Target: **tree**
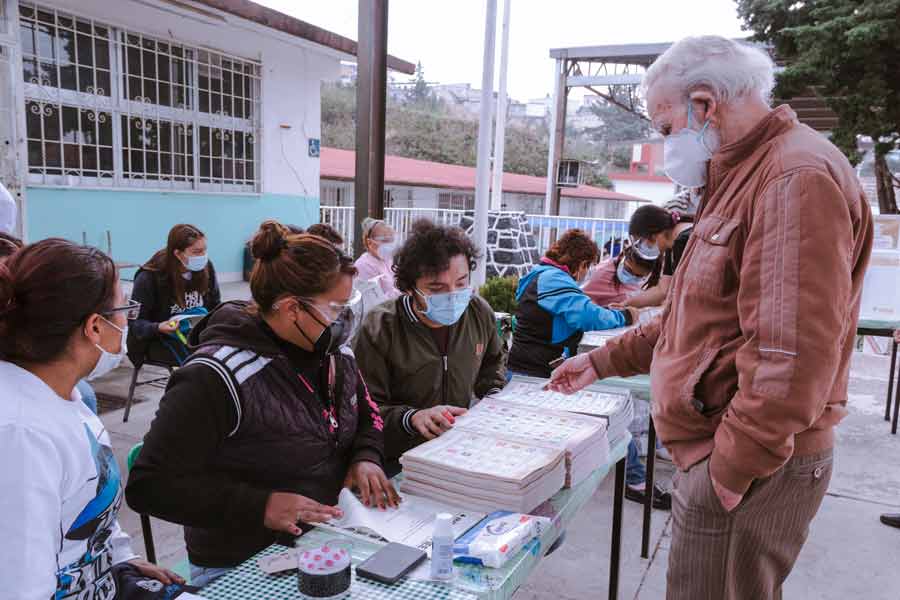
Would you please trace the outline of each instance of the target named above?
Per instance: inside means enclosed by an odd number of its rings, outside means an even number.
[[[650,122],[644,117],[615,105],[603,99],[599,99],[590,105],[590,111],[603,122],[600,126],[586,129],[585,133],[601,144],[608,150],[609,146],[616,143],[634,140],[641,140],[647,138],[651,133]],[[643,108],[639,105],[636,110],[643,113]]]
[[[424,76],[424,68],[421,62],[418,62],[413,78],[409,80],[409,85],[404,94],[404,104],[421,110],[440,111],[441,107],[441,103],[430,87]]]
[[[356,95],[357,91],[355,85],[325,84],[321,88],[321,137],[323,146],[340,149],[351,150],[355,149],[356,107]]]
[[[386,154],[443,163],[476,166],[478,122],[472,119],[453,116],[428,87],[420,64],[412,86],[399,100],[388,95],[386,110]],[[507,124],[503,171],[541,177],[546,177],[549,140],[549,130],[545,121],[537,124]],[[351,150],[355,149],[356,86],[328,83],[321,86],[322,144],[327,147]],[[567,156],[588,162],[584,183],[612,189],[612,184],[605,174],[608,157],[591,137],[572,133],[567,139]],[[415,90],[421,81],[425,89]]]
[[[900,145],[900,11],[900,0],[738,0],[738,11],[746,29],[753,31],[755,40],[771,43],[779,61],[784,61],[786,67],[778,76],[776,95],[783,97],[795,96],[812,87],[840,118],[830,138],[855,165],[863,158],[858,149],[858,136],[869,136],[874,142],[875,173],[879,206],[881,213],[898,214],[895,189],[900,183],[888,167],[886,155]]]

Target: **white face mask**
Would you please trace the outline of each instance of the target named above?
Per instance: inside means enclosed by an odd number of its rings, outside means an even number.
[[[644,260],[653,261],[658,259],[661,253],[657,245],[641,238],[632,238],[632,246],[635,252]]]
[[[585,268],[583,275],[575,282],[582,288],[588,284],[591,280],[596,272],[597,267],[596,263],[590,265],[586,270]]]
[[[672,181],[684,187],[694,188],[706,185],[707,163],[720,146],[720,140],[716,131],[709,127],[710,123],[708,118],[699,131],[692,129],[692,103],[688,102],[688,110],[687,125],[677,133],[666,137],[664,143],[664,172]]]
[[[121,362],[127,350],[126,346],[126,342],[128,327],[120,328],[104,317],[100,316],[111,326],[121,332],[121,344],[119,353],[111,353],[103,349],[99,344],[94,344],[101,353],[97,363],[91,372],[85,379],[92,380],[108,373],[117,367]]]
[[[397,247],[397,242],[395,241],[393,242],[389,242],[379,243],[378,248],[378,254],[381,259],[386,262],[390,262],[392,259]]]

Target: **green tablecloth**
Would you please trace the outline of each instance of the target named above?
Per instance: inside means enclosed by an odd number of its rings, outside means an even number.
[[[626,434],[610,451],[609,460],[576,488],[562,490],[533,512],[551,518],[555,524],[542,537],[531,542],[502,568],[492,569],[469,565],[456,565],[456,578],[452,585],[405,579],[394,585],[387,585],[356,577],[354,568],[351,599],[356,600],[485,600],[508,600],[539,563],[544,553],[594,494],[601,483],[617,462],[625,457],[631,436]],[[271,546],[242,564],[233,571],[212,582],[198,594],[210,600],[269,600],[298,598],[296,573],[272,576],[264,574],[255,563],[259,557],[282,552],[287,549],[280,546]],[[353,564],[357,565],[377,550],[378,544],[347,537],[353,544]],[[303,536],[310,542],[331,540],[342,536],[330,531],[315,529]]]

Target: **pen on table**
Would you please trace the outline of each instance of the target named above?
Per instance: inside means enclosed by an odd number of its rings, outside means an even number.
[[[553,369],[555,369],[563,363],[565,362],[566,358],[565,356],[561,356],[551,361],[547,364]],[[542,390],[546,391],[550,389],[550,383],[549,381],[542,386]]]

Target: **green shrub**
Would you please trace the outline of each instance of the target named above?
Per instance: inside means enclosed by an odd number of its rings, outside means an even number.
[[[515,296],[518,283],[518,277],[495,277],[489,279],[479,290],[480,295],[488,302],[495,312],[503,312],[511,314],[515,314],[517,307]]]

